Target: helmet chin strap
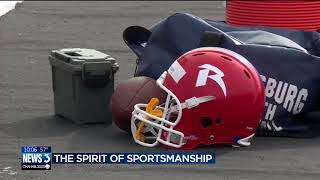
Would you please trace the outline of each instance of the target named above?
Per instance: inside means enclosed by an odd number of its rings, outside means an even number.
[[[203,96],[201,97],[193,97],[186,100],[184,101],[186,102],[181,103],[181,109],[185,109],[186,108],[190,109],[195,107],[202,103],[203,103],[214,100],[217,98],[213,96]],[[174,112],[178,110],[178,105],[177,105],[170,107],[168,112]]]
[[[152,98],[147,105],[146,110],[146,112],[152,115],[159,117],[161,117],[163,113],[162,110],[158,109],[156,109],[157,104],[158,106],[159,100],[158,98]],[[144,137],[143,133],[142,133],[145,127],[145,123],[143,122],[142,121],[139,125],[137,130],[135,131],[134,136],[138,139],[142,141],[145,141],[145,137]],[[148,116],[143,117],[148,120],[152,120],[152,118]]]

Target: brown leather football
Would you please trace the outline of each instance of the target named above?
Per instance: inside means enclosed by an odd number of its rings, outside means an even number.
[[[110,106],[113,118],[113,122],[121,129],[127,132],[131,132],[131,116],[134,109],[134,105],[139,103],[143,103],[147,104],[151,98],[156,97],[159,99],[160,104],[164,102],[166,98],[167,94],[156,84],[156,80],[148,77],[140,76],[142,77],[135,77],[125,81],[119,84],[116,88],[111,98]]]

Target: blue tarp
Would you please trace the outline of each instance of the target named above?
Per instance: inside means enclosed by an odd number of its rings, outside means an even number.
[[[319,33],[309,31],[278,29],[267,27],[242,27],[230,26],[224,22],[220,22],[203,19],[190,14],[183,14],[177,13],[157,23],[149,29],[143,27],[135,26],[128,27],[124,32],[123,36],[126,43],[138,57],[137,62],[136,76],[147,76],[156,79],[181,55],[190,50],[203,46],[215,46],[222,47],[237,52],[249,60],[256,68],[260,74],[266,89],[266,94],[265,113],[258,134],[268,135],[301,137],[312,136],[320,129],[317,125],[319,124],[318,117],[310,114],[315,112],[319,109],[320,101],[320,57],[320,46]]]

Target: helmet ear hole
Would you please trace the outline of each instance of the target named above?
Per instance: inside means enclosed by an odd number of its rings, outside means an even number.
[[[212,121],[210,117],[201,117],[200,120],[201,126],[204,128],[210,127],[212,125]]]

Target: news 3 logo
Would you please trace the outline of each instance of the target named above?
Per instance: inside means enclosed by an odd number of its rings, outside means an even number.
[[[22,158],[22,164],[21,166],[22,170],[51,170],[51,147],[49,146],[23,146],[21,150]]]

